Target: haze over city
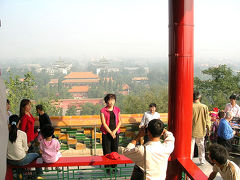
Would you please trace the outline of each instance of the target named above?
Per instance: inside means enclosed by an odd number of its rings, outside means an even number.
[[[54,58],[65,57],[76,59],[87,57],[106,57],[110,58],[123,57],[160,57],[164,59],[168,58],[168,0],[121,0],[116,1],[110,0],[70,0],[66,1],[62,0],[44,0],[38,1],[16,0],[2,0],[0,3],[0,17],[1,21],[0,36],[0,60],[5,61],[9,59],[20,58]],[[214,0],[210,1],[204,0],[199,1],[195,1],[195,20],[194,24],[195,36],[195,59],[215,58],[228,59],[235,61],[239,59],[240,46],[237,44],[240,40],[240,25],[236,21],[237,17],[240,17],[239,7],[240,3],[238,0]]]

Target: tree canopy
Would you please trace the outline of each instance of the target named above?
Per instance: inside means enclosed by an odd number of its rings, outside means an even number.
[[[220,65],[216,67],[211,67],[207,69],[202,71],[203,74],[208,76],[208,79],[204,80],[199,79],[201,78],[195,77],[194,82],[194,89],[200,91],[202,95],[202,101],[211,108],[216,107],[223,109],[228,101],[229,101],[229,96],[232,94],[239,94],[240,92],[239,87],[240,77],[240,73],[235,72],[230,68],[226,66],[228,65]]]

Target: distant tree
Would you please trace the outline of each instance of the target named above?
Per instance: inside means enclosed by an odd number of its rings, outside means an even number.
[[[240,77],[240,73],[234,73],[233,70],[225,65],[220,65],[216,67],[211,67],[201,72],[205,75],[208,75],[209,78],[206,80],[201,80],[200,78],[196,77],[194,79],[194,90],[198,90],[202,93],[202,97],[203,97],[202,101],[210,107],[210,109],[214,107],[217,107],[221,109],[224,109],[225,105],[229,100],[229,96],[234,93],[238,94],[240,93],[239,88]]]
[[[7,97],[10,101],[11,107],[11,111],[14,113],[18,114],[19,112],[20,101],[25,98],[30,99],[32,100],[34,96],[33,91],[33,90],[35,87],[35,83],[34,78],[31,72],[29,72],[25,74],[23,80],[20,80],[20,78],[18,75],[14,75],[11,73],[10,73],[8,81],[5,81],[7,89]]]
[[[70,106],[68,110],[67,110],[65,115],[68,116],[76,116],[77,112],[77,110],[76,106]]]
[[[120,103],[119,101],[118,101],[120,109],[123,114],[128,114],[143,113],[148,110],[149,104],[152,103],[156,103],[157,105],[157,111],[163,113],[167,113],[168,111],[168,94],[167,90],[160,86],[157,87],[145,89],[144,91],[140,91],[136,93],[121,97]]]
[[[88,93],[88,97],[91,98],[99,98],[103,97],[105,90],[102,86],[98,85],[99,86],[93,86],[89,89]]]
[[[96,115],[100,114],[100,111],[102,107],[102,105],[98,104],[95,105],[91,103],[85,103],[85,104],[81,106],[81,113],[79,114],[84,115]]]
[[[59,108],[54,105],[54,102],[57,102],[57,100],[54,100],[50,98],[51,99],[44,98],[43,99],[36,101],[36,105],[41,104],[43,107],[46,113],[50,116],[62,116],[62,108]],[[34,113],[36,115],[38,115],[35,110]],[[34,108],[33,108],[34,110],[36,109]]]

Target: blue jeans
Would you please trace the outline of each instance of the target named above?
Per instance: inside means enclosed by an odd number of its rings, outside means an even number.
[[[27,153],[25,157],[23,159],[19,160],[11,160],[7,159],[7,163],[13,165],[19,166],[23,166],[28,164],[30,163],[38,157],[39,157],[39,154],[37,153]]]

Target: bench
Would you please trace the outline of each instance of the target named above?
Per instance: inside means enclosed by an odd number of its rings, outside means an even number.
[[[15,168],[20,168],[47,167],[63,167],[82,166],[94,166],[103,165],[122,164],[132,164],[133,162],[128,158],[123,155],[120,155],[120,159],[116,160],[114,160],[107,158],[104,156],[94,156],[74,157],[60,157],[60,158],[57,162],[53,163],[44,163],[41,158],[36,159],[36,160],[29,164],[24,166],[16,166],[8,165],[6,179],[8,180],[12,180],[13,178],[12,169]],[[63,178],[64,180],[64,175]]]

